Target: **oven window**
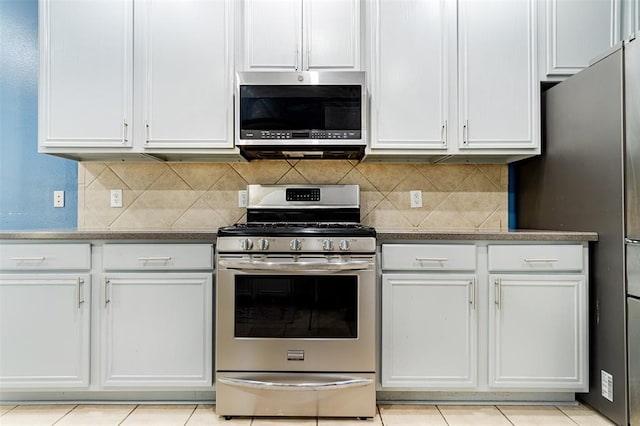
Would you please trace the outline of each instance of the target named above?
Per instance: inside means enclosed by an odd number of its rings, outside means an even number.
[[[311,276],[307,275],[297,276],[258,276],[235,276],[235,337],[264,338],[343,338],[350,339],[357,338],[358,297],[357,276]]]

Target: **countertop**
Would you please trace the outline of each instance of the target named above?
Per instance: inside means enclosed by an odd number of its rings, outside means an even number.
[[[549,231],[541,230],[485,231],[416,230],[376,228],[378,242],[387,243],[401,241],[413,241],[446,240],[482,241],[486,240],[499,241],[598,241],[598,234],[593,232]],[[199,242],[214,243],[216,239],[216,231],[98,231],[68,230],[66,231],[0,231],[0,240],[10,241],[23,240],[53,241],[57,240],[84,241],[162,241],[185,242]]]

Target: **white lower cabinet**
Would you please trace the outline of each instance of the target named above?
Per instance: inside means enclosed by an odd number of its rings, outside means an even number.
[[[0,390],[23,389],[85,388],[89,386],[90,344],[90,303],[91,287],[89,249],[89,244],[0,244],[0,298]]]
[[[383,387],[456,389],[475,388],[477,381],[477,359],[476,250],[473,244],[456,244],[438,245],[384,244],[382,248],[382,359],[381,379]]]
[[[477,318],[475,306],[475,274],[447,275],[428,273],[414,274],[393,273],[383,274],[382,289],[382,334],[383,338],[382,353],[382,386],[392,387],[455,388],[472,388],[476,386]]]
[[[212,275],[205,273],[137,273],[121,274],[115,273],[105,275],[104,287],[105,301],[103,320],[103,386],[212,386]]]
[[[491,244],[479,242],[474,245],[435,244],[386,244],[382,246],[382,334],[381,381],[382,389],[409,388],[416,390],[442,391],[579,392],[588,390],[588,256],[586,243],[525,244],[511,243]]]
[[[192,387],[210,389],[212,384],[213,294],[213,246],[206,244],[104,244],[104,269],[102,286],[101,327],[101,381],[103,387],[177,388]]]
[[[495,388],[551,388],[586,390],[586,326],[587,322],[586,301],[586,281],[583,275],[550,275],[542,274],[518,275],[499,274],[489,276],[494,288],[490,293],[489,340],[489,386]]]
[[[586,266],[588,262],[582,245],[576,244],[558,245],[488,245],[489,283],[489,384],[490,388],[512,388],[588,391],[588,294]]]
[[[2,274],[0,278],[0,388],[30,388],[87,387],[89,383],[89,341],[90,279],[89,274],[40,274],[34,275],[20,274],[8,275]]]

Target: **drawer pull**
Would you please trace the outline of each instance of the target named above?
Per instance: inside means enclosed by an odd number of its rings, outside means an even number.
[[[444,258],[426,257],[415,257],[416,261],[421,262],[448,262],[449,259],[448,258]]]
[[[143,262],[152,261],[168,261],[172,260],[172,257],[170,256],[164,256],[162,257],[139,257],[138,260]]]
[[[558,259],[546,258],[525,258],[524,261],[528,263],[551,263],[558,262]]]
[[[45,257],[43,256],[39,257],[11,257],[10,259],[13,261],[30,261],[34,262],[36,261],[40,261],[40,262],[45,260]]]

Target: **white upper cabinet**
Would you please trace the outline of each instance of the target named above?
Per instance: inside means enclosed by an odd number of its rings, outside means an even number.
[[[620,24],[621,30],[621,40],[637,34],[636,33],[640,32],[640,0],[618,0],[622,3],[620,5],[621,13],[620,11],[621,20]]]
[[[250,70],[285,70],[294,71],[326,69],[356,70],[360,69],[360,0],[245,0],[243,4],[244,8],[243,32],[244,44],[242,57],[245,63],[239,69]]]
[[[47,147],[131,147],[133,59],[133,2],[124,0],[97,0],[88,2],[79,0],[40,1],[40,68],[39,103],[39,137],[41,145]]]
[[[246,70],[296,70],[300,65],[300,60],[302,44],[302,2],[298,0],[246,0],[244,4],[244,58]]]
[[[539,143],[533,128],[538,124],[535,61],[535,0],[460,0],[458,16],[459,28],[459,106],[458,139],[460,148],[536,148]]]
[[[198,155],[204,160],[209,155],[233,153],[232,105],[233,87],[233,0],[97,0],[88,2],[77,0],[40,0],[41,65],[40,88],[40,152],[56,154],[71,158],[112,160],[138,157],[149,158],[148,153],[167,160]]]
[[[540,29],[540,34],[546,38],[546,67],[545,72],[547,77],[571,75],[585,68],[593,58],[601,54],[620,40],[620,0],[545,0],[540,2],[542,19]]]
[[[459,0],[455,1],[397,0],[372,0],[369,13],[371,118],[372,137],[368,158],[427,158],[440,161],[466,161],[480,159],[484,161],[507,162],[539,154],[539,130],[536,36],[536,0]]]
[[[142,116],[138,127],[146,148],[161,147],[212,147],[233,148],[231,95],[232,91],[232,69],[230,33],[228,29],[232,18],[230,0],[185,0],[181,1],[148,0],[140,2],[139,12],[143,54],[141,62]]]
[[[308,70],[327,69],[359,70],[360,66],[360,7],[359,0],[303,0],[303,42],[304,47],[302,60],[303,68]]]
[[[388,1],[371,2],[371,22],[375,30],[372,42],[371,78],[372,109],[371,114],[372,148],[393,149],[430,149],[446,151],[447,145],[449,114],[449,95],[451,82],[455,83],[455,62],[450,66],[450,58],[455,58],[449,51],[452,45],[448,40],[453,22],[449,18],[452,2],[436,1],[427,2],[418,0]]]

